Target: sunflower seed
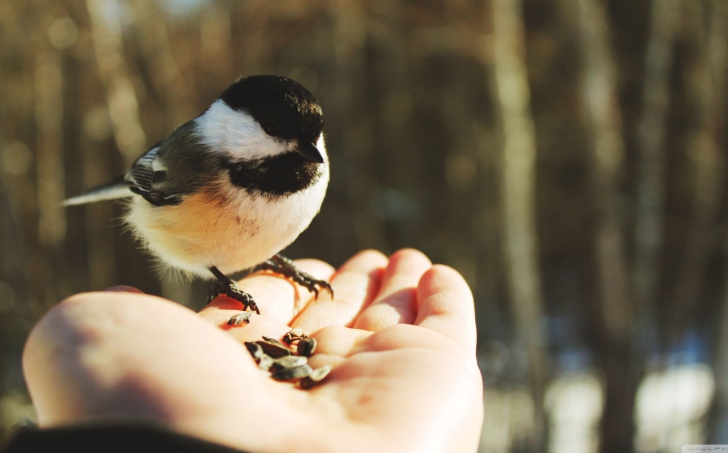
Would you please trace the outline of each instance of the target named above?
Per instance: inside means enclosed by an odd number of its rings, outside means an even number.
[[[297,354],[301,356],[310,357],[314,354],[317,346],[317,341],[313,338],[307,337],[300,340],[297,345],[296,350]]]
[[[276,371],[287,368],[292,368],[300,366],[307,364],[307,358],[300,356],[285,356],[274,360],[271,369],[272,371]]]
[[[264,336],[262,340],[256,341],[262,348],[264,352],[273,358],[278,358],[283,356],[292,355],[292,350],[284,344],[279,341],[269,337]]]
[[[310,375],[311,372],[313,372],[312,368],[308,364],[304,364],[300,366],[282,368],[276,371],[271,374],[271,377],[276,380],[283,381],[291,381],[304,378]]]
[[[230,317],[227,323],[228,326],[232,326],[236,327],[242,324],[246,325],[250,323],[250,319],[253,313],[251,312],[244,311]]]
[[[262,347],[257,343],[253,342],[245,342],[245,346],[256,361],[257,362],[264,354]]]
[[[309,389],[311,388],[323,380],[329,374],[332,369],[332,365],[324,365],[312,371],[305,377],[298,383],[302,389]]]
[[[260,369],[265,371],[269,371],[275,360],[266,354],[263,354],[263,355],[259,361],[257,362]]]

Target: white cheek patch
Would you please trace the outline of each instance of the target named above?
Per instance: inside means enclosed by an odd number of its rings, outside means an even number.
[[[326,148],[324,139],[324,135],[325,134],[321,133],[316,144],[317,149],[319,150],[325,162],[329,161],[328,160],[328,157],[326,152]]]
[[[195,119],[197,127],[197,135],[201,142],[209,147],[215,152],[223,152],[229,155],[233,161],[259,159],[280,154],[286,152],[290,146],[284,141],[273,138],[264,132],[261,127],[248,113],[232,109],[223,100],[216,100],[204,114]]]

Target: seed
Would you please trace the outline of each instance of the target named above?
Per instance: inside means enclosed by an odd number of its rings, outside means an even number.
[[[266,354],[263,354],[262,358],[257,362],[259,368],[265,371],[269,371],[275,360]]]
[[[283,342],[290,345],[292,343],[297,340],[305,339],[307,336],[302,329],[298,328],[294,328],[285,334],[283,338]]]
[[[227,325],[236,327],[242,324],[246,325],[250,323],[250,319],[252,314],[252,312],[245,311],[232,316],[231,316],[227,322]]]
[[[245,346],[256,361],[257,362],[264,354],[262,347],[257,343],[253,342],[245,342]]]
[[[322,381],[328,375],[332,369],[332,365],[325,365],[314,370],[307,376],[302,379],[299,384],[302,389],[310,389],[318,383]]]
[[[307,364],[307,358],[299,356],[285,356],[274,360],[271,370],[275,371],[286,368],[292,368],[300,366]]]
[[[278,370],[271,374],[271,377],[276,380],[283,381],[290,381],[300,379],[309,376],[311,372],[313,372],[312,368],[307,364],[302,364],[304,365],[288,368],[282,368]]]
[[[301,389],[310,389],[326,378],[332,369],[331,365],[325,365],[315,370],[308,364],[308,358],[315,353],[318,341],[306,335],[301,329],[293,329],[284,335],[283,340],[287,344],[295,343],[295,346],[290,347],[282,342],[270,337],[263,336],[261,340],[253,342],[245,342],[246,347],[260,369],[270,372],[271,378],[280,381],[297,383]]]
[[[279,341],[269,337],[265,337],[261,340],[255,342],[260,345],[265,353],[274,358],[278,358],[284,356],[292,354],[292,350],[285,345]]]
[[[300,356],[311,357],[315,352],[317,346],[317,342],[314,338],[308,337],[300,340],[297,345],[296,351]]]
[[[261,345],[255,342],[245,342],[245,345],[249,352],[250,352],[259,368],[266,371],[270,368],[273,363],[273,359],[268,355],[263,352]]]

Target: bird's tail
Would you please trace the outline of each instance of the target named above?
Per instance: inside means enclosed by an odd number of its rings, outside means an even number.
[[[63,206],[72,206],[91,203],[99,201],[123,198],[132,196],[133,194],[129,189],[128,185],[123,182],[123,177],[122,177],[111,183],[93,189],[84,194],[63,200]]]

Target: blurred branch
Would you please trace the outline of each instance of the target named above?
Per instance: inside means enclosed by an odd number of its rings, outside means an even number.
[[[89,12],[96,58],[101,78],[106,88],[106,96],[115,139],[118,148],[124,158],[126,164],[130,165],[147,148],[146,138],[140,122],[137,99],[134,87],[128,75],[128,71],[123,52],[120,16],[118,13],[116,0],[86,0]]]
[[[642,109],[637,127],[639,145],[639,177],[637,189],[637,207],[635,233],[636,250],[633,277],[633,286],[640,322],[651,322],[654,318],[654,307],[659,278],[660,263],[659,254],[663,241],[663,230],[665,195],[666,188],[665,151],[666,124],[670,103],[670,75],[673,63],[673,49],[676,27],[680,9],[680,0],[652,0],[650,31],[645,61],[645,74],[643,82],[643,94]]]
[[[503,215],[502,223],[508,284],[518,337],[524,344],[527,352],[532,395],[534,402],[536,431],[532,447],[533,451],[541,451],[543,447],[543,397],[547,376],[547,370],[545,353],[546,334],[542,326],[543,312],[535,214],[536,144],[535,129],[530,110],[530,94],[525,57],[525,32],[521,13],[522,3],[518,0],[493,0],[493,65],[496,84],[496,94],[503,130],[504,150],[502,184],[501,190]]]

